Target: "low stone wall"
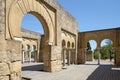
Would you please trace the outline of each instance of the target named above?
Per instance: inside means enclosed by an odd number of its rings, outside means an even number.
[[[21,60],[20,62],[21,58],[20,51],[21,44],[20,46],[21,42],[8,40],[5,41],[5,40],[2,41],[0,41],[0,45],[2,46],[0,49],[0,56],[1,54],[0,59],[0,80],[21,80]]]
[[[86,61],[93,61],[93,55],[92,51],[87,51],[86,54]]]

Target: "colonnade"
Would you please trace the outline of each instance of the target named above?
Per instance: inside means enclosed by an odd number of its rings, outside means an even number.
[[[29,62],[37,62],[38,60],[37,55],[38,57],[37,50],[33,51],[29,50],[25,51],[26,50],[22,50],[22,63]]]
[[[62,61],[63,67],[65,67],[67,63],[68,67],[70,64],[76,64],[76,59],[77,61],[76,57],[76,53],[75,49],[64,49],[66,48],[62,49]]]
[[[101,47],[99,47],[97,48],[98,58],[98,65],[100,65],[101,53],[100,54]],[[84,48],[85,58],[84,57],[86,63],[87,60],[86,59],[87,48]],[[115,54],[114,63],[116,63],[116,55],[115,48],[113,48],[114,54]],[[92,57],[93,57],[93,56],[92,55]]]

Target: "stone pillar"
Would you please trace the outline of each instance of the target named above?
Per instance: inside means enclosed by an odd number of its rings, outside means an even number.
[[[43,56],[44,64],[44,71],[50,72],[54,72],[59,71],[62,69],[61,58],[61,47],[59,46],[45,45]]]
[[[25,52],[26,51],[22,50],[22,63],[24,63],[24,59],[25,55],[24,57]]]
[[[77,56],[76,49],[73,50],[74,60],[74,64],[77,64]]]
[[[116,65],[116,48],[113,48],[114,56],[114,65]]]
[[[74,62],[75,58],[74,60],[75,55],[74,54],[74,50],[72,48],[71,53],[71,59],[70,63],[73,64],[74,64],[75,60]]]
[[[85,54],[84,50],[85,52],[84,48],[82,48],[78,49],[77,59],[78,57],[77,62],[79,64],[84,64],[85,62]]]
[[[68,50],[68,65],[70,65],[71,55],[71,50]]]
[[[85,59],[84,57],[85,60],[84,60],[86,64],[87,58],[87,54],[86,56],[87,50],[87,48],[83,49],[86,51],[84,51],[84,55]]]
[[[120,47],[116,47],[115,52],[115,65],[120,66]]]
[[[65,63],[66,57],[66,51],[67,50],[63,49],[63,68],[66,68],[66,61]]]

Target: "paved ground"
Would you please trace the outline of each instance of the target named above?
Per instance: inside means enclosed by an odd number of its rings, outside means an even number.
[[[67,69],[65,69],[59,72],[51,73],[40,71],[36,71],[38,70],[42,70],[42,66],[43,68],[42,64],[32,64],[30,67],[28,64],[24,64],[23,70],[22,72],[22,76],[30,78],[32,78],[32,80],[120,80],[120,67],[116,67],[110,64],[112,63],[108,61],[101,61],[102,64],[101,65],[97,65],[97,61],[93,61],[95,62],[88,62],[84,65],[75,65],[67,66]]]

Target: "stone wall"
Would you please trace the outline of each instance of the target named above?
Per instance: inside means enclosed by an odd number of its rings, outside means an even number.
[[[32,51],[32,48],[34,45],[35,49],[34,51],[37,53],[33,56],[36,56],[36,61],[39,61],[40,48],[41,42],[40,44],[41,38],[41,37],[40,33],[32,31],[22,28],[21,27],[22,41],[22,51],[26,51],[26,45],[29,45],[30,49],[28,50]],[[23,54],[23,52],[21,53]],[[22,55],[22,56],[23,56],[24,55]]]
[[[85,62],[85,54],[84,41],[84,34],[82,33],[78,33],[78,43],[77,47],[78,45],[77,52],[78,50],[77,59],[77,63],[80,64],[84,64]]]
[[[86,54],[86,61],[93,61],[93,52],[91,51],[87,51]]]
[[[5,32],[5,0],[0,0],[0,39],[5,39],[5,34],[4,36]]]
[[[43,0],[46,2],[54,8],[55,8],[57,13],[56,15],[57,21],[56,19],[57,26],[56,24],[57,30],[57,35],[56,33],[57,37],[57,45],[51,46],[51,54],[52,52],[51,56],[51,60],[54,62],[51,62],[51,66],[52,66],[51,70],[56,71],[62,70],[61,69],[62,66],[61,61],[61,56],[62,46],[61,45],[62,41],[61,37],[62,29],[68,31],[70,33],[75,35],[76,37],[76,41],[77,39],[77,32],[78,34],[77,30],[78,32],[77,26],[78,28],[77,23],[77,21],[64,9],[60,5],[57,1],[58,0]],[[77,40],[76,43],[77,45]],[[77,49],[77,46],[76,47]],[[76,52],[77,54],[77,51]]]
[[[58,26],[57,31],[57,46],[53,46],[52,50],[53,49],[52,53],[53,52],[52,56],[54,57],[57,56],[59,57],[59,60],[56,60],[60,62],[58,62],[59,64],[60,66],[61,61],[61,56],[62,46],[61,45],[62,41],[61,36],[62,30],[69,32],[71,34],[75,35],[76,44],[75,42],[76,46],[75,44],[76,48],[75,52],[76,52],[75,54],[77,54],[77,43],[78,33],[78,24],[75,18],[71,17],[73,16],[69,14],[71,13],[69,13],[57,2],[57,0],[43,0],[48,3],[50,4],[48,5],[50,5],[57,10],[57,22],[56,20],[57,24],[57,28]],[[56,65],[59,65],[57,64],[56,63],[57,63],[55,60],[55,66]],[[58,67],[60,68],[61,66]]]
[[[4,36],[5,32],[5,0],[0,0],[0,47],[1,45],[0,50],[0,80],[21,80],[21,57],[20,52],[21,42],[12,40],[5,40],[5,34]]]
[[[36,32],[28,30],[27,29],[21,28],[22,37],[25,38],[23,37],[27,38],[36,39],[40,39],[41,36],[39,32]]]
[[[0,0],[0,45],[2,46],[0,49],[0,55],[3,55],[1,56],[0,57],[0,79],[3,80],[21,80],[21,43],[20,29],[19,22],[24,14],[21,14],[16,11],[20,11],[17,7],[16,9],[16,4],[20,4],[23,5],[25,4],[19,3],[20,1],[15,4],[13,2],[16,0]],[[44,51],[45,55],[44,57],[43,55],[44,61],[45,66],[44,67],[45,71],[49,71],[52,72],[56,71],[60,71],[62,67],[61,60],[61,30],[63,29],[76,36],[76,41],[77,39],[77,23],[75,19],[59,5],[56,1],[56,0],[44,0],[43,3],[44,4],[38,4],[39,7],[39,5],[41,6],[45,4],[50,5],[52,6],[48,8],[48,5],[47,8],[52,15],[56,14],[56,20],[54,24],[55,24],[56,30],[56,34],[54,34],[53,34],[54,29],[51,29],[51,36],[48,31],[48,33],[45,33],[52,37],[50,37],[50,40],[51,42],[54,36],[55,35],[55,44],[53,45],[45,45]],[[44,20],[43,23],[44,24],[46,25],[46,22],[48,26],[47,28],[51,27],[52,28],[53,28],[50,22],[52,21],[48,20],[45,19],[49,19],[44,15],[46,14],[39,14],[45,18],[41,18]],[[35,38],[35,36],[31,36],[31,35],[25,33],[25,30],[23,33],[25,38],[26,37]],[[33,10],[35,6],[34,7],[31,3],[30,5],[31,11],[35,12]],[[50,9],[51,7],[55,8],[56,13]],[[43,11],[45,11],[45,8],[42,7]],[[39,11],[38,10],[37,7],[35,10]],[[48,2],[46,3],[44,3],[44,1]],[[29,10],[28,7],[26,11]],[[22,6],[19,7],[23,8]],[[9,5],[13,4],[12,5],[12,6]],[[19,16],[18,16],[19,14],[21,15]],[[51,17],[54,18],[54,16]],[[77,45],[77,40],[76,43]],[[15,8],[15,12],[14,10]],[[5,19],[6,17],[6,21]],[[29,3],[28,4],[29,6]]]
[[[43,0],[46,1],[48,3],[57,10],[57,22],[59,23],[56,25],[67,31],[69,31],[69,32],[77,35],[78,31],[78,24],[75,18],[62,7],[57,1],[58,0]],[[72,31],[71,32],[71,30],[72,30]]]
[[[85,51],[87,46],[87,42],[90,40],[95,40],[97,44],[97,47],[95,48],[100,49],[101,48],[100,43],[101,45],[102,40],[106,39],[110,39],[113,43],[113,45],[112,46],[115,52],[115,65],[120,65],[120,54],[119,56],[120,50],[120,28],[114,28],[112,29],[99,30],[95,31],[81,32],[78,33],[78,63],[84,63],[85,61]]]
[[[0,45],[2,46],[0,49],[0,56],[1,54],[0,59],[0,80],[21,80],[21,53],[20,55],[21,51],[20,49],[21,45],[21,42],[17,41],[5,40],[7,41],[0,41]]]
[[[116,29],[116,35],[117,39],[116,37],[116,44],[117,42],[116,47],[114,47],[115,55],[115,65],[120,66],[120,28],[118,29]]]

